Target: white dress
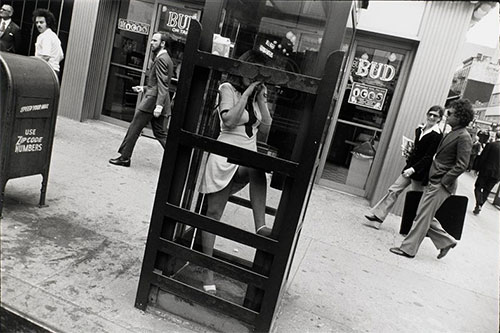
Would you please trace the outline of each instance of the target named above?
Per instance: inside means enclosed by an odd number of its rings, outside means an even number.
[[[214,193],[223,189],[228,185],[238,169],[239,165],[228,162],[226,157],[214,154],[210,154],[208,158],[204,174],[200,186],[200,193]],[[250,137],[246,134],[244,123],[233,128],[226,127],[220,119],[221,131],[217,140],[257,152],[257,137],[258,127],[261,122],[262,116],[255,100],[253,102],[254,113],[257,119],[252,126],[252,136]],[[232,108],[238,101],[241,97],[241,93],[236,90],[231,84],[226,82],[220,85],[219,90],[220,103],[218,108],[219,116],[221,120],[220,112]],[[242,117],[248,118],[248,111],[243,113]]]

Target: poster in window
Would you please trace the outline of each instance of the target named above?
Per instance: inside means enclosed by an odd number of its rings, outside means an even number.
[[[381,111],[387,94],[387,89],[361,83],[357,82],[353,82],[352,88],[349,97],[348,101],[349,103]]]

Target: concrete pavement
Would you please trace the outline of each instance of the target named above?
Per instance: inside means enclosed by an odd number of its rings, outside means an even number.
[[[206,328],[176,316],[141,311],[133,307],[162,153],[160,145],[152,139],[139,138],[130,169],[108,165],[108,159],[114,156],[126,130],[100,121],[76,122],[59,116],[57,126],[47,193],[47,208],[37,208],[41,176],[34,176],[11,180],[7,184],[6,199],[1,226],[1,303],[8,309],[27,316],[52,331],[75,332],[211,332]],[[363,214],[369,209],[365,199],[315,186],[287,288],[273,332],[498,332],[499,296],[498,290],[499,240],[499,211],[488,202],[479,216],[472,215],[474,201],[470,200],[462,240],[443,260],[436,260],[437,251],[428,238],[424,241],[416,258],[408,259],[391,254],[388,248],[400,245],[399,218],[391,214],[379,231],[365,227]],[[460,178],[459,193],[471,198],[474,178],[467,173]],[[225,215],[248,214],[230,208]],[[232,250],[233,245],[220,242],[218,246]]]

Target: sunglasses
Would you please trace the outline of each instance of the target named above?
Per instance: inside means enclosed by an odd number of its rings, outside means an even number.
[[[440,118],[440,115],[438,114],[432,113],[428,113],[427,116],[430,117]]]

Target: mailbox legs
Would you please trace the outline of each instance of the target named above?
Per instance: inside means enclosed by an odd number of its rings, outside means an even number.
[[[46,174],[42,174],[42,180],[40,197],[39,206],[41,208],[45,206],[46,192],[48,179],[48,175]]]

